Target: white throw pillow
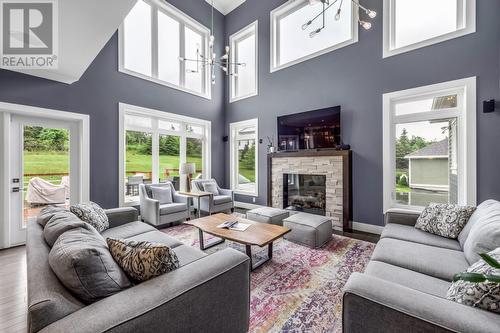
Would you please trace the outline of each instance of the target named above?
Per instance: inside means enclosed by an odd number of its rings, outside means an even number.
[[[158,200],[160,204],[170,204],[173,202],[172,197],[172,192],[170,187],[169,186],[167,187],[151,187],[152,195],[153,199]]]
[[[207,192],[211,193],[215,196],[219,195],[218,187],[216,183],[212,182],[208,182],[203,184],[204,191]]]

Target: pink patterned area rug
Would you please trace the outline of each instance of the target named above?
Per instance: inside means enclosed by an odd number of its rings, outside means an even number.
[[[273,259],[251,273],[250,332],[342,332],[342,290],[349,276],[354,272],[362,272],[367,264],[374,249],[374,244],[333,234],[333,239],[320,249],[311,249],[282,239],[274,243]],[[199,248],[198,232],[196,228],[188,225],[180,225],[162,230],[162,231],[193,247]],[[206,253],[213,253],[229,246],[244,252],[244,246],[228,241],[217,246],[209,249]],[[256,256],[266,255],[267,248],[261,249],[257,247],[252,249]],[[206,235],[208,242],[211,236]]]

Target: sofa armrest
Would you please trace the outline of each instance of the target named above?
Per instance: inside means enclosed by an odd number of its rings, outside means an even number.
[[[233,192],[232,190],[219,188],[219,190],[218,188],[220,194],[223,195],[231,196],[233,199]]]
[[[414,211],[405,210],[397,209],[389,209],[385,214],[385,224],[393,223],[396,224],[400,224],[404,225],[413,226],[415,225],[417,220],[420,215],[420,212]]]
[[[138,221],[138,212],[136,208],[130,207],[124,207],[120,208],[117,208],[105,210],[105,212],[108,218],[110,228],[116,227],[128,223]]]
[[[141,219],[146,222],[153,225],[159,225],[159,213],[160,205],[158,200],[156,200],[143,196],[140,200]]]
[[[354,273],[349,279],[344,289],[343,302],[343,332],[371,332],[375,331],[388,333],[405,332],[463,332],[478,333],[495,332],[500,326],[500,316],[491,312],[486,311],[456,303],[443,298],[428,294],[394,283],[364,274]]]
[[[75,333],[92,332],[174,332],[203,332],[240,333],[247,332],[249,323],[250,273],[249,258],[236,250],[227,249],[205,257],[171,272],[140,284],[81,309],[46,327],[40,333],[69,332]]]

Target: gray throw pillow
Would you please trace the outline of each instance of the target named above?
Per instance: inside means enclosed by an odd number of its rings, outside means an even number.
[[[69,210],[65,208],[60,206],[51,206],[53,205],[45,207],[41,210],[37,217],[37,223],[43,227],[47,224],[54,214],[60,212],[68,211]]]
[[[172,197],[172,193],[171,188],[170,186],[160,187],[156,187],[152,186],[151,188],[152,194],[152,198],[159,201],[160,204],[170,204],[173,202]]]
[[[203,188],[205,192],[208,192],[213,194],[214,196],[219,195],[218,187],[216,183],[214,182],[207,182],[203,184]]]
[[[452,283],[447,293],[447,298],[458,303],[498,313],[500,313],[500,283],[489,282],[475,283],[459,280]],[[485,261],[481,259],[467,269],[467,272],[472,273],[476,273],[492,275],[500,275],[500,269],[495,269],[488,265]],[[500,248],[487,253],[498,261],[500,261]]]
[[[130,281],[111,255],[104,239],[94,228],[89,229],[79,228],[70,230],[60,235],[49,253],[49,264],[53,271],[64,286],[71,292],[84,302],[88,304],[112,295],[125,289],[131,286]]]
[[[153,243],[146,241],[138,241],[107,238],[107,243],[113,257],[125,272],[132,278],[137,281],[145,281],[173,270],[179,267],[179,261],[177,256],[171,248],[163,244]]]
[[[415,228],[437,235],[448,238],[456,239],[468,221],[470,217],[474,212],[476,208],[471,206],[461,206],[453,204],[442,204],[432,203],[426,207],[416,221]]]
[[[72,213],[68,211],[62,211],[54,214],[47,224],[43,230],[44,239],[51,248],[56,241],[57,241],[58,237],[67,231],[77,228],[82,228],[87,229],[94,228],[89,224],[82,221]]]
[[[480,205],[472,217],[474,217],[472,222],[475,222],[470,229],[463,245],[463,250],[469,264],[475,263],[480,260],[479,253],[487,253],[494,250],[500,246],[500,202],[489,200],[488,201]]]
[[[101,232],[109,228],[109,221],[107,216],[104,210],[97,204],[93,202],[88,202],[90,203],[85,203],[73,205],[70,207],[70,211],[83,221],[88,223],[94,227],[97,231]]]

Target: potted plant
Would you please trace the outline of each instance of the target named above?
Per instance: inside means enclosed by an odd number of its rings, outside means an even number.
[[[268,136],[266,137],[268,142],[267,146],[268,152],[269,153],[274,153],[276,150],[274,144],[274,139]]]

